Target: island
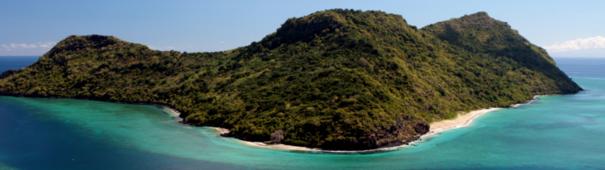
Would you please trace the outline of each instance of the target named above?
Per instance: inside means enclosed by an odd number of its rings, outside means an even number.
[[[537,95],[578,93],[582,89],[557,67],[555,62],[545,50],[529,42],[506,23],[492,18],[484,11],[418,28],[408,24],[402,16],[378,11],[366,11],[343,9],[332,9],[317,12],[301,17],[289,19],[274,32],[257,42],[227,51],[195,53],[153,50],[144,45],[124,41],[112,36],[92,35],[70,36],[60,42],[32,65],[22,69],[4,72],[0,76],[0,95],[36,97],[55,97],[163,105],[179,111],[183,122],[190,125],[219,127],[230,130],[224,136],[270,144],[283,144],[330,150],[364,150],[402,145],[416,140],[429,131],[431,122],[453,118],[462,113],[493,107],[505,107],[530,100]]]

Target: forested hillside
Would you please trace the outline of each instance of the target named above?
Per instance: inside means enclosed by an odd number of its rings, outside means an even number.
[[[565,94],[578,92],[582,89],[556,67],[555,63],[543,49],[530,43],[507,24],[496,20],[482,12],[434,24],[421,29],[411,26],[400,16],[377,11],[364,11],[336,9],[316,12],[307,16],[289,19],[275,32],[247,46],[223,52],[186,53],[171,51],[155,51],[143,45],[126,42],[111,36],[90,35],[86,36],[71,36],[60,42],[34,64],[22,70],[6,72],[0,76],[0,95],[79,98],[134,103],[150,103],[166,105],[181,111],[185,123],[203,126],[216,126],[231,129],[230,136],[253,141],[265,141],[326,149],[356,150],[398,145],[412,141],[428,131],[430,122],[454,117],[458,113],[487,107],[504,106],[527,101],[535,95],[550,94]]]

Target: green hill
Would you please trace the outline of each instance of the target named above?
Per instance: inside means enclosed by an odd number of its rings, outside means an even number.
[[[6,72],[0,76],[0,95],[79,98],[134,103],[150,103],[166,105],[181,111],[185,123],[203,126],[216,126],[230,129],[228,136],[254,141],[262,141],[337,150],[359,150],[404,144],[414,140],[428,131],[430,122],[453,117],[460,112],[489,107],[504,106],[527,101],[535,95],[550,94],[565,94],[579,92],[581,88],[560,71],[544,50],[528,42],[507,24],[493,19],[483,12],[434,24],[421,29],[408,25],[401,16],[377,11],[336,10],[318,11],[305,17],[288,19],[275,33],[247,46],[223,52],[205,53],[184,53],[172,51],[167,52],[152,50],[143,45],[126,42],[110,36],[91,35],[87,36],[71,36],[60,42],[34,64],[22,70]]]

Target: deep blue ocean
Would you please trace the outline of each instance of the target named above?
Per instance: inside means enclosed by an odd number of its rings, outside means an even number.
[[[576,95],[543,96],[533,103],[518,107],[498,110],[481,117],[470,126],[446,132],[411,146],[394,151],[368,154],[335,154],[290,152],[255,148],[240,144],[237,140],[220,137],[210,128],[189,126],[178,123],[158,106],[124,104],[72,99],[47,99],[0,96],[0,169],[210,169],[368,169],[605,169],[605,86],[605,59],[558,59],[558,65],[586,90]],[[0,57],[0,71],[22,68],[34,62],[37,57]]]

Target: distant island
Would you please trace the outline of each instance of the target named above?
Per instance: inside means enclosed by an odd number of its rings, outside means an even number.
[[[506,23],[493,19],[485,11],[437,23],[421,28],[409,25],[401,16],[378,11],[367,11],[332,9],[313,13],[304,17],[288,19],[277,31],[250,45],[226,51],[190,53],[152,50],[144,45],[126,42],[114,37],[97,35],[70,36],[60,42],[31,66],[20,70],[8,71],[0,75],[0,94],[15,96],[76,98],[131,103],[161,104],[178,110],[184,123],[199,126],[210,126],[230,129],[225,135],[248,141],[257,141],[275,144],[284,144],[331,150],[362,150],[401,145],[416,140],[430,129],[429,123],[455,117],[460,113],[491,107],[505,107],[530,100],[536,95],[576,93],[582,89],[557,67],[554,60],[541,48],[529,42]]]

